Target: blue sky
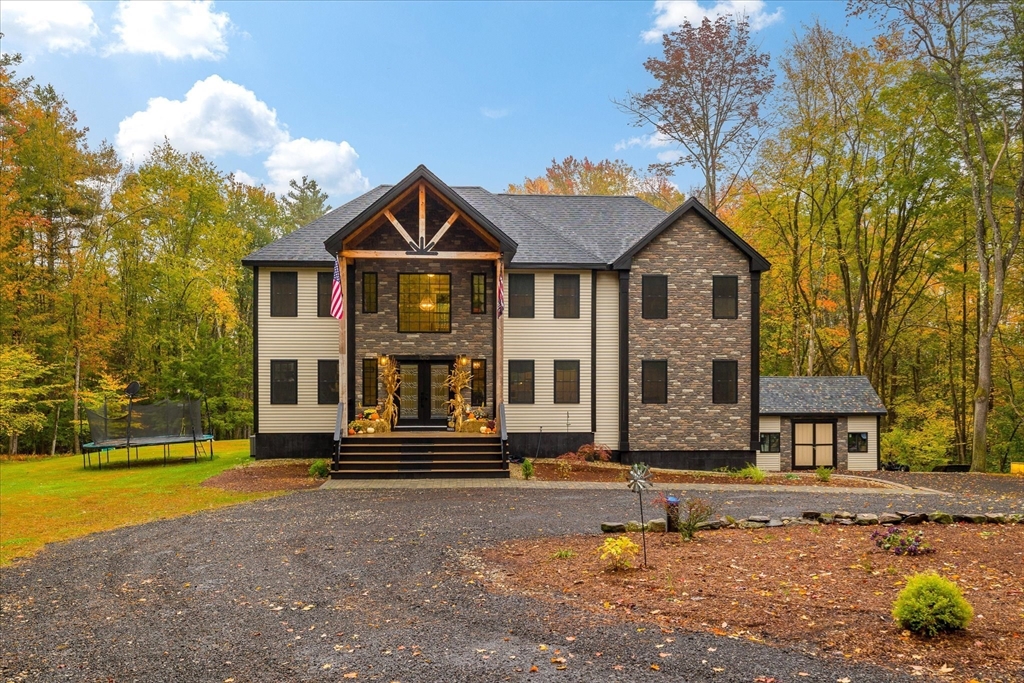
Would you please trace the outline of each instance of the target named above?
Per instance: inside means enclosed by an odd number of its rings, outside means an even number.
[[[237,2],[99,3],[79,1],[25,3],[7,0],[0,4],[2,51],[23,53],[21,73],[52,84],[69,100],[93,141],[108,140],[126,157],[139,159],[166,135],[179,148],[203,152],[222,169],[279,191],[289,179],[307,172],[327,188],[335,205],[376,184],[395,182],[423,162],[448,183],[481,185],[493,191],[542,172],[553,157],[621,158],[641,169],[671,149],[637,142],[648,132],[633,128],[611,100],[652,85],[642,61],[661,52],[658,36],[684,19],[742,11],[749,17],[761,47],[777,58],[801,26],[816,19],[860,42],[868,35],[863,22],[846,19],[844,2],[772,2],[768,0],[592,3],[492,2],[416,3]],[[698,181],[695,172],[683,171],[674,180],[684,190]]]

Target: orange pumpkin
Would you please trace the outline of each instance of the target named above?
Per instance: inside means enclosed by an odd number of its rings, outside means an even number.
[[[380,419],[379,415],[377,413],[373,413],[370,417],[370,419],[375,421]]]
[[[355,435],[355,433],[356,433],[354,428],[349,428],[348,431],[348,435]]]

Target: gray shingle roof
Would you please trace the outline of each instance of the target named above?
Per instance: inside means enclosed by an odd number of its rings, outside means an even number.
[[[302,227],[250,254],[241,261],[245,265],[280,265],[304,263],[313,266],[333,266],[333,255],[324,248],[324,241],[360,213],[388,190],[390,186],[382,185],[371,190]]]
[[[887,411],[881,400],[866,377],[862,376],[818,377],[779,377],[761,376],[760,381],[760,398],[759,411],[761,415],[866,414],[884,415]]]
[[[497,194],[504,202],[529,215],[577,245],[595,254],[602,263],[612,263],[665,218],[666,213],[636,197],[628,196],[586,196]]]
[[[666,220],[666,213],[633,196],[582,196],[494,194],[480,187],[450,187],[452,191],[517,245],[510,267],[608,267],[634,247]],[[323,244],[359,216],[394,186],[382,184],[280,239],[245,257],[242,262],[246,266],[292,265],[331,266],[333,257]]]

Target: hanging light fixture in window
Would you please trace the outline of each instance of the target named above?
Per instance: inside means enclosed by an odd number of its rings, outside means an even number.
[[[435,303],[432,298],[428,295],[422,298],[419,304],[419,306],[422,310],[427,311],[433,310],[435,306]]]

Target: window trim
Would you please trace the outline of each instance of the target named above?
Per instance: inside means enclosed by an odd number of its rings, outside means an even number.
[[[738,361],[730,359],[717,359],[712,361],[712,403],[723,405],[738,404],[739,393],[738,388],[739,377],[738,366]],[[718,389],[719,386],[716,369],[719,367],[732,367],[732,396],[720,396]]]
[[[641,317],[644,319],[668,319],[668,276],[660,274],[651,274],[649,275],[643,275],[641,279]],[[655,315],[656,311],[649,315],[648,306],[648,282],[652,288],[651,297],[652,303],[651,308],[653,308],[653,287],[655,282],[662,282],[664,285],[664,308],[663,315]]]
[[[471,314],[485,314],[487,311],[487,277],[486,273],[472,273],[470,280],[470,299],[471,305],[470,310]],[[476,286],[477,278],[483,279],[483,287],[480,293],[480,300],[476,301]]]
[[[331,302],[333,287],[333,271],[317,271],[317,318],[331,317]]]
[[[859,431],[857,432],[848,432],[847,437],[847,452],[850,453],[865,454],[870,452],[870,432]],[[863,449],[859,448],[855,449],[851,448],[851,438],[855,435],[863,435]]]
[[[271,405],[298,405],[298,363],[297,359],[271,359],[269,373],[269,397]],[[281,364],[291,364],[293,374],[291,383],[294,388],[294,400],[280,400],[284,398],[279,395],[280,388],[277,392],[274,387],[281,386],[279,382],[275,381],[275,367]]]
[[[781,453],[781,436],[780,432],[760,432],[759,437],[759,453]],[[765,444],[765,437],[769,437],[768,442],[768,448],[766,451],[763,447]],[[774,444],[770,443],[772,442],[771,436],[774,436]]]
[[[641,361],[641,401],[643,404],[664,405],[668,403],[668,382],[667,359],[652,359]],[[656,367],[664,368],[664,380],[663,384],[664,396],[664,400],[657,400],[661,397],[655,396],[649,396],[647,390],[647,384],[648,368],[652,369]]]
[[[526,405],[531,404],[535,404],[536,394],[536,380],[535,361],[531,360],[514,360],[510,359],[508,362],[508,390],[509,404]],[[529,400],[516,400],[519,396],[513,394],[513,376],[515,372],[528,372],[525,369],[513,370],[513,364],[528,364],[530,376]]]
[[[579,274],[565,273],[555,273],[553,280],[553,318],[558,319],[580,319],[580,312],[581,284]],[[559,284],[560,280],[562,283],[573,282],[575,287],[574,298],[567,303],[571,304],[569,315],[559,315]],[[563,297],[563,304],[566,302]]]
[[[340,401],[340,362],[336,359],[317,359],[317,401],[318,405],[337,405]],[[336,399],[332,401],[325,401],[323,394],[323,386],[324,382],[322,369],[324,363],[333,363],[335,369]]]
[[[398,272],[396,315],[396,328],[398,333],[405,334],[451,334],[454,309],[452,303],[452,272],[447,272],[420,273],[414,272]],[[402,330],[401,309],[402,304],[401,283],[403,276],[421,276],[425,277],[429,275],[442,276],[448,277],[448,300],[449,304],[448,317],[448,329],[444,330],[423,331],[421,330]]]
[[[379,381],[378,358],[364,358],[362,362],[362,388],[361,405],[364,407],[376,407],[379,402],[379,396],[378,385]],[[372,385],[373,391],[372,395],[373,401],[368,403],[368,396],[367,387]],[[368,377],[368,369],[372,369],[372,383]]]
[[[471,380],[470,384],[471,398],[471,406],[486,406],[487,390],[486,392],[487,378],[487,359],[477,358],[471,360]],[[477,386],[477,372],[478,367],[481,372],[481,382],[482,386]],[[477,401],[478,397],[482,400]]]
[[[379,280],[378,273],[374,271],[364,271],[362,274],[362,303],[362,313],[367,314],[377,314],[379,311],[379,304],[378,300],[379,294]],[[368,304],[367,287],[368,275],[373,283],[373,291],[372,310]]]
[[[298,271],[270,271],[270,295],[269,299],[270,313],[270,317],[298,317]],[[287,312],[283,313],[274,311],[279,310],[284,304],[279,295],[275,296],[275,280],[283,280],[288,279],[294,283],[294,296],[291,301],[294,312]],[[274,306],[276,302],[279,306]],[[285,276],[291,276],[289,279]]]
[[[580,396],[580,360],[553,360],[553,403],[556,404],[568,405],[581,403]],[[558,378],[559,368],[559,364],[573,364],[575,371],[575,400],[559,400],[559,383]]]
[[[509,318],[529,318],[531,319],[536,317],[536,279],[534,273],[509,273],[508,301],[507,312]],[[521,315],[517,313],[515,303],[519,297],[514,293],[513,281],[525,282],[530,281],[530,298],[529,315]]]
[[[738,276],[720,275],[713,275],[712,300],[712,315],[713,319],[737,319],[739,311],[738,299],[739,301]],[[728,297],[718,297],[718,283],[733,282],[735,296],[731,298],[733,309],[733,315],[720,315],[718,309],[718,302],[728,300]]]

